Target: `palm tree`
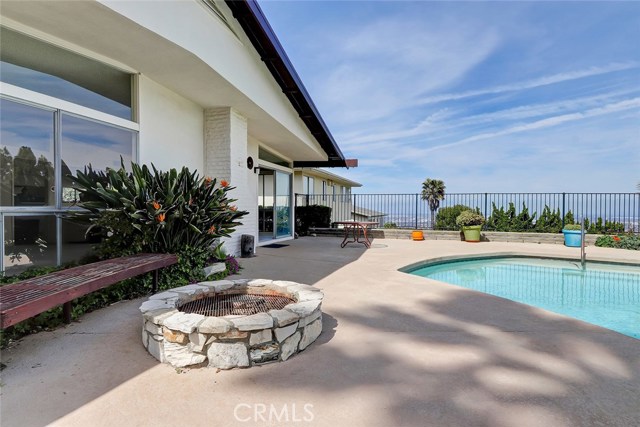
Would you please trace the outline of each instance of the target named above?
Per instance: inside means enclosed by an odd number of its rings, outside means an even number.
[[[435,179],[431,179],[427,178],[422,184],[422,199],[428,201],[431,214],[431,227],[435,229],[435,213],[439,207],[440,203],[440,200],[443,200],[445,195],[445,183],[441,180]]]

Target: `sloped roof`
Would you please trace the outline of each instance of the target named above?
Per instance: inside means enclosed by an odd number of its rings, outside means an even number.
[[[362,184],[348,179],[336,174],[318,168],[314,168],[298,169],[297,167],[296,171],[300,171],[304,174],[324,178],[335,181],[340,184],[345,184],[351,187],[362,187]]]
[[[382,217],[387,215],[388,214],[382,212],[364,208],[356,206],[355,210],[352,210],[352,214],[354,214],[369,217]]]
[[[352,161],[348,164],[344,156],[323,120],[286,54],[283,48],[261,9],[255,0],[226,0],[226,4],[232,11],[234,17],[240,24],[264,63],[295,109],[306,126],[328,156],[328,162],[294,162],[294,167],[301,166],[316,166],[339,167],[357,166]]]

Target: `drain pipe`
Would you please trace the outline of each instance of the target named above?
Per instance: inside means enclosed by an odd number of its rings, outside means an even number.
[[[586,261],[585,242],[585,236],[586,232],[585,227],[585,223],[584,218],[582,218],[581,223],[581,266],[584,271],[586,268]]]

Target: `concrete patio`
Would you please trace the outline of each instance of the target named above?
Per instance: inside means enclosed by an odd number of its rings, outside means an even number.
[[[324,291],[324,332],[309,348],[285,362],[242,370],[219,371],[208,369],[177,370],[157,362],[141,345],[139,300],[123,302],[84,316],[80,322],[54,331],[29,336],[2,353],[1,394],[0,422],[3,427],[52,425],[69,426],[174,426],[178,425],[229,426],[464,426],[631,426],[640,424],[640,340],[549,312],[480,293],[398,272],[400,267],[429,258],[464,253],[511,252],[579,257],[579,250],[556,245],[505,243],[471,244],[453,241],[376,240],[369,251],[354,243],[340,250],[340,238],[308,237],[293,241],[283,248],[259,248],[256,258],[242,260],[242,277],[290,280],[317,286]],[[588,259],[626,259],[640,264],[640,253],[601,248],[587,247]]]

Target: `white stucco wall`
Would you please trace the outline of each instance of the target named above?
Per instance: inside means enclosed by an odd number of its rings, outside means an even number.
[[[257,176],[252,169],[248,169],[246,161],[248,156],[257,157],[257,142],[251,142],[248,136],[248,124],[246,118],[232,108],[222,107],[208,109],[204,111],[205,142],[204,147],[205,160],[204,169],[206,175],[220,180],[226,179],[234,189],[230,193],[231,198],[238,199],[235,203],[239,210],[249,212],[246,216],[241,219],[242,225],[238,227],[231,237],[223,239],[225,249],[229,254],[240,255],[241,234],[249,234],[254,236],[254,242],[258,242],[257,221]]]
[[[152,163],[159,169],[164,170],[186,166],[192,171],[196,168],[202,176],[203,172],[203,133],[204,121],[203,110],[200,106],[160,85],[145,76],[139,76],[139,122],[140,126],[139,143],[139,162],[146,164]]]
[[[302,143],[322,154],[320,146],[311,135],[295,110],[264,64],[228,8],[223,1],[216,2],[237,35],[233,34],[222,22],[197,1],[168,1],[156,2],[151,8],[148,2],[112,0],[101,0],[100,3],[141,26],[151,31],[196,56],[265,112],[298,138],[298,143]]]

